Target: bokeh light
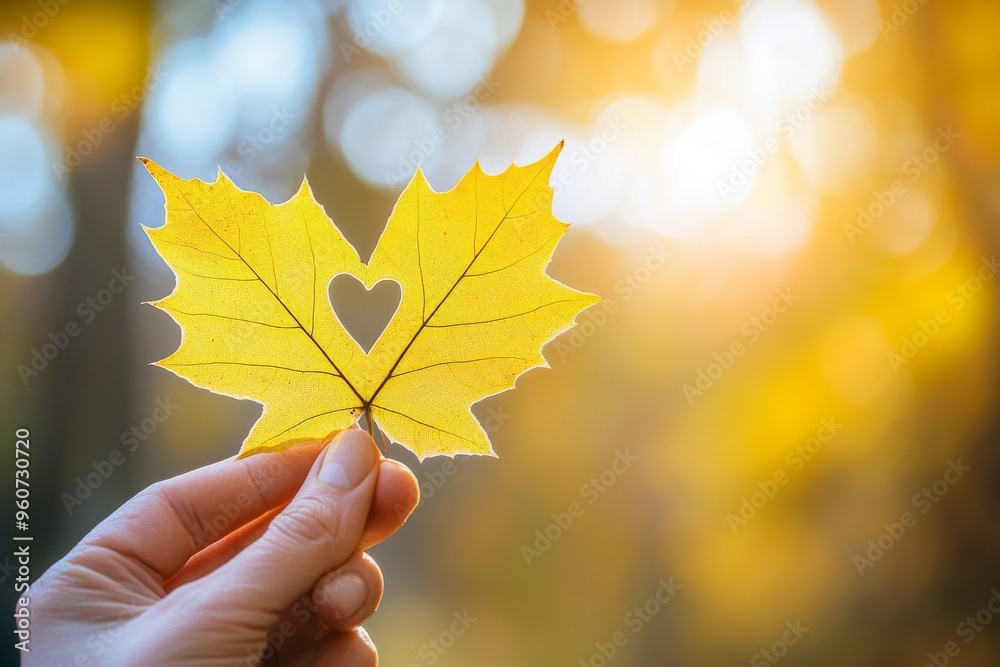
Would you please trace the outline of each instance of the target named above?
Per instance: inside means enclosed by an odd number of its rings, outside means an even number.
[[[16,274],[30,276],[46,274],[60,265],[70,250],[75,234],[73,214],[65,199],[62,174],[55,168],[62,157],[54,139],[54,123],[58,117],[53,107],[62,92],[57,64],[52,64],[50,56],[40,49],[30,49],[11,42],[0,42],[0,266]]]
[[[12,219],[18,214],[22,214],[38,207],[42,204],[49,185],[48,151],[43,137],[35,125],[24,117],[0,117],[0,185],[0,216]]]

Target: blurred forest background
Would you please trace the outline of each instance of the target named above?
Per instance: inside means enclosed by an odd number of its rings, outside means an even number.
[[[234,454],[260,407],[204,392],[149,364],[176,348],[180,332],[166,315],[140,303],[169,293],[173,278],[139,228],[163,224],[163,197],[134,156],[146,155],[182,177],[213,180],[219,165],[240,185],[277,202],[289,198],[305,174],[328,213],[367,258],[401,189],[419,163],[436,189],[448,189],[479,155],[488,172],[537,159],[563,138],[568,142],[554,173],[556,215],[573,225],[549,270],[559,280],[609,297],[546,350],[553,369],[530,372],[515,390],[476,407],[501,458],[415,459],[397,446],[390,453],[412,466],[423,486],[422,505],[399,534],[373,551],[387,576],[386,600],[368,627],[386,665],[701,665],[918,666],[955,641],[960,665],[1000,665],[1000,622],[986,606],[1000,583],[1000,496],[997,254],[1000,235],[1000,4],[992,0],[526,0],[201,0],[122,3],[98,0],[7,0],[0,8],[0,293],[4,316],[0,393],[4,488],[12,488],[14,429],[31,428],[34,577],[131,495],[153,482]],[[11,527],[12,491],[5,492],[3,534]],[[9,559],[0,572],[5,596],[13,586]],[[343,306],[362,314],[372,306],[356,296]],[[125,460],[102,476],[115,449]],[[466,612],[476,620],[466,629],[452,620]]]

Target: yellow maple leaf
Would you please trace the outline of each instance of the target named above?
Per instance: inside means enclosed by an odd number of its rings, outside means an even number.
[[[541,347],[574,324],[578,314],[601,298],[565,286],[544,273],[556,245],[568,226],[551,214],[552,191],[548,182],[562,143],[544,159],[489,176],[476,164],[450,192],[435,193],[419,170],[400,197],[367,265],[314,198],[306,180],[291,200],[275,206],[256,193],[242,191],[220,171],[215,183],[181,179],[148,160],[140,157],[166,197],[166,225],[145,229],[154,246],[177,276],[172,294],[152,304],[169,313],[183,330],[179,350],[156,364],[210,391],[262,403],[263,411],[242,445],[241,455],[280,450],[349,426],[366,413],[389,438],[420,456],[461,453],[494,455],[489,438],[470,410],[473,403],[514,387],[517,377],[531,368],[547,366]],[[382,280],[395,280],[402,290],[398,309],[368,353],[347,333],[330,304],[327,287],[341,273],[353,275],[369,289]]]

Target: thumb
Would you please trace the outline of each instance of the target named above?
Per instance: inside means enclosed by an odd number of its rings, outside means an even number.
[[[213,603],[249,612],[267,612],[275,617],[293,602],[309,592],[317,580],[349,559],[356,549],[368,515],[378,475],[379,451],[369,434],[355,427],[338,433],[317,459],[301,488],[285,509],[274,518],[262,536],[226,564],[196,584]]]

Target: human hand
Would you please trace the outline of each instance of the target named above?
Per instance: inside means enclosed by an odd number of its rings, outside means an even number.
[[[329,445],[300,444],[285,452],[222,461],[154,485],[141,492],[95,528],[74,549],[31,586],[28,607],[32,621],[31,652],[23,654],[25,666],[156,666],[241,667],[255,665],[360,667],[377,664],[377,653],[360,624],[376,610],[384,586],[379,568],[363,551],[396,531],[417,505],[419,491],[415,478],[405,466],[381,458],[372,437],[355,427],[338,433]]]

